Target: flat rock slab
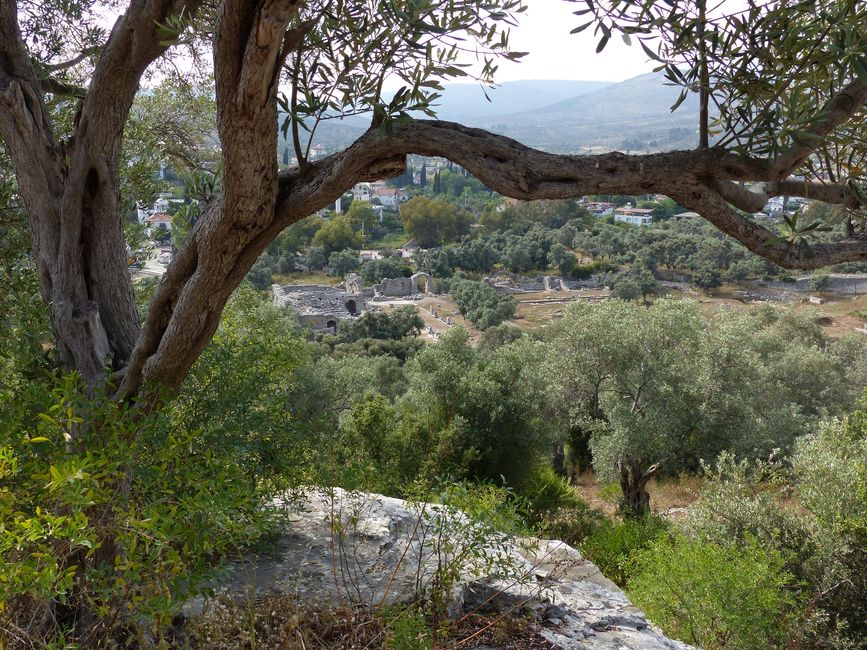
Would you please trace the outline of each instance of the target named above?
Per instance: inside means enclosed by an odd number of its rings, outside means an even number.
[[[624,593],[575,549],[557,540],[515,539],[476,524],[455,509],[439,505],[413,503],[394,498],[335,489],[310,491],[297,500],[275,503],[285,508],[287,525],[272,555],[231,564],[217,590],[238,597],[259,597],[273,593],[293,595],[304,602],[319,605],[354,603],[372,606],[407,602],[445,583],[449,614],[454,617],[476,609],[514,610],[535,615],[541,635],[555,647],[567,650],[593,648],[620,650],[683,650],[691,646],[667,638],[651,627],[643,613],[631,604]],[[183,608],[188,615],[202,610],[203,600],[195,599]]]

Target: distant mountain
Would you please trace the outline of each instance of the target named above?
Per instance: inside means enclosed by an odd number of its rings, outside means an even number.
[[[599,90],[611,85],[612,82],[594,81],[546,80],[526,80],[520,81],[506,82],[493,88],[488,88],[475,84],[446,84],[442,93],[442,97],[436,101],[438,117],[444,120],[466,122],[498,116],[540,109],[549,105]]]
[[[507,135],[528,145],[556,152],[615,150],[639,152],[691,148],[697,144],[698,98],[691,94],[673,114],[670,109],[679,96],[679,88],[665,85],[665,81],[661,74],[648,73],[601,89],[533,110],[473,120],[473,125]]]
[[[649,73],[618,83],[587,81],[524,81],[508,82],[487,91],[491,101],[486,101],[482,87],[470,84],[448,84],[437,106],[438,118],[486,129],[511,137],[527,145],[558,153],[581,153],[617,150],[628,152],[650,152],[694,147],[697,143],[698,99],[691,94],[673,114],[670,109],[678,98],[679,88],[666,85],[662,75]],[[370,121],[357,117],[326,121],[317,128],[315,142],[330,152],[347,146],[367,128]]]

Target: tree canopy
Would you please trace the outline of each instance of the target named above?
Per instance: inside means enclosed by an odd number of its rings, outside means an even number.
[[[43,299],[48,304],[59,357],[66,367],[78,369],[89,386],[111,376],[122,394],[134,397],[147,382],[177,387],[214,332],[226,300],[258,256],[282,229],[341,197],[354,183],[402,174],[407,153],[442,156],[456,162],[491,189],[521,199],[566,198],[589,194],[666,194],[771,261],[788,268],[810,268],[867,257],[864,223],[864,104],[867,97],[867,7],[855,0],[768,4],[750,1],[743,9],[707,8],[704,1],[575,3],[576,29],[594,27],[601,51],[615,33],[637,42],[683,92],[699,94],[702,108],[697,149],[640,156],[611,153],[588,156],[555,155],[533,150],[505,137],[451,123],[413,118],[420,112],[432,115],[442,82],[459,76],[492,82],[499,58],[521,58],[509,48],[508,32],[525,8],[520,0],[330,2],[274,0],[252,3],[224,0],[215,6],[194,0],[128,0],[110,31],[101,27],[109,6],[98,2],[20,4],[3,0],[0,12],[0,134],[16,173],[16,202],[27,215]],[[213,82],[221,186],[205,202],[187,239],[154,294],[147,321],[137,323],[120,225],[124,134],[134,132],[133,100],[151,73],[167,74],[183,63]],[[749,218],[773,196],[803,196],[846,207],[844,234],[820,239],[824,222],[793,217],[782,237]],[[361,113],[371,114],[371,129],[347,149],[315,161],[309,154],[313,135],[321,121]],[[277,129],[290,133],[298,165],[278,172]],[[382,91],[387,78],[403,84],[392,96]]]

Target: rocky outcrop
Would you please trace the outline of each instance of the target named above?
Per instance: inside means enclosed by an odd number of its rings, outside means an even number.
[[[241,596],[259,596],[274,592],[297,595],[301,600],[324,605],[345,601],[372,605],[405,602],[436,589],[444,596],[451,617],[477,609],[496,609],[534,614],[541,635],[554,646],[563,649],[684,649],[690,646],[666,638],[651,627],[643,614],[631,604],[623,593],[575,549],[559,541],[513,538],[470,519],[454,508],[429,504],[416,504],[398,499],[336,490],[314,491],[276,504],[285,509],[288,526],[272,555],[232,565],[219,589]],[[187,614],[201,608],[201,601],[187,604]]]

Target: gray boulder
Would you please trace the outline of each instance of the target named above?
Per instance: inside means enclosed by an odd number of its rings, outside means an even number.
[[[477,608],[532,612],[542,636],[556,647],[565,649],[685,649],[691,646],[668,639],[651,626],[641,611],[631,605],[624,593],[576,550],[561,541],[513,538],[469,519],[461,511],[441,505],[420,504],[374,494],[350,493],[338,488],[331,490],[312,490],[298,497],[274,503],[285,510],[287,525],[272,554],[231,564],[217,590],[239,597],[257,597],[272,593],[296,595],[302,601],[325,605],[348,602],[372,606],[405,602],[435,590],[446,598],[449,616],[456,617]],[[202,611],[203,601],[197,599],[184,606],[187,615]]]

